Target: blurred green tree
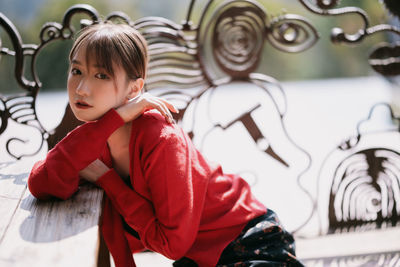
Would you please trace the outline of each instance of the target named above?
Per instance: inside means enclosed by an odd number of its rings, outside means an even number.
[[[321,16],[311,13],[296,1],[260,1],[265,7],[269,16],[275,16],[285,12],[299,14],[309,19],[319,32],[321,37],[319,41],[309,50],[296,54],[290,54],[279,51],[267,43],[263,55],[265,63],[260,66],[258,71],[262,72],[281,80],[315,79],[339,77],[365,76],[373,73],[367,62],[368,54],[372,46],[386,39],[385,34],[377,34],[367,38],[357,45],[339,44],[333,44],[330,40],[331,29],[335,27],[342,27],[347,32],[354,32],[359,29],[361,20],[356,15],[326,16]],[[106,15],[112,11],[120,10],[128,14],[133,20],[142,16],[140,7],[143,7],[144,3],[126,0],[65,0],[61,1],[47,0],[42,0],[40,7],[32,22],[27,27],[19,28],[25,44],[31,43],[36,44],[40,43],[39,36],[39,31],[46,22],[60,22],[66,10],[72,5],[86,3],[96,8],[101,15]],[[68,65],[68,53],[72,43],[70,40],[64,41],[59,40],[51,43],[42,49],[37,58],[36,66],[40,80],[43,85],[42,90],[59,89],[64,89],[66,84]],[[376,0],[359,1],[355,0],[342,1],[341,6],[359,6],[369,14],[371,21],[371,25],[388,22],[388,14],[382,5]],[[0,92],[11,91],[15,92],[16,85],[13,75],[13,58],[8,56],[2,56],[0,63]],[[186,0],[179,5],[185,8],[179,8],[175,16],[179,15],[179,18],[170,18],[178,22],[184,19],[190,0]],[[152,9],[157,14],[162,13],[162,4],[158,6],[151,5],[150,11],[146,9],[146,17]],[[79,28],[79,19],[86,16],[76,16],[73,23]],[[3,46],[12,48],[6,38],[2,38]],[[196,9],[193,18],[197,18],[201,9]],[[29,78],[29,69],[26,74]],[[167,18],[172,14],[166,14]],[[160,10],[155,10],[156,6]]]

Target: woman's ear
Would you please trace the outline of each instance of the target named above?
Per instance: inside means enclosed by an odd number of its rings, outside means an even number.
[[[127,98],[131,99],[134,98],[140,94],[144,86],[144,79],[140,78],[138,78],[138,79],[130,81],[129,84],[129,90]]]

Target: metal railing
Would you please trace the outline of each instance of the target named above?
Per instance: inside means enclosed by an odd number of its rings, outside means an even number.
[[[287,14],[270,17],[260,2],[253,0],[208,1],[203,9],[198,23],[194,23],[191,18],[195,0],[191,0],[185,21],[179,23],[160,17],[144,17],[133,21],[126,13],[114,12],[103,19],[126,23],[138,29],[148,41],[150,58],[146,90],[153,91],[166,98],[180,102],[180,113],[175,119],[180,123],[188,114],[188,108],[195,111],[199,101],[219,87],[238,82],[246,82],[258,87],[271,102],[279,117],[278,123],[267,127],[279,127],[285,139],[304,154],[307,164],[299,172],[297,178],[298,186],[308,198],[313,208],[305,221],[298,225],[296,231],[302,228],[320,208],[319,203],[328,203],[329,215],[324,219],[329,233],[347,231],[357,226],[368,225],[369,229],[397,225],[400,213],[400,152],[391,144],[383,141],[365,142],[369,137],[359,131],[357,136],[349,139],[329,154],[321,167],[319,180],[329,181],[328,195],[320,192],[316,197],[300,185],[299,180],[312,164],[311,156],[292,140],[285,127],[284,118],[287,110],[286,95],[279,82],[267,74],[255,72],[260,63],[263,45],[267,42],[277,49],[287,53],[299,53],[308,49],[318,42],[319,36],[316,29],[308,19],[296,14]],[[60,22],[47,22],[39,32],[40,44],[24,44],[18,31],[5,14],[0,13],[0,25],[11,40],[12,47],[3,47],[0,38],[0,56],[15,58],[14,77],[25,93],[5,96],[0,93],[0,136],[5,132],[10,121],[36,129],[41,137],[36,154],[46,142],[49,148],[53,147],[65,134],[79,124],[67,106],[63,121],[53,130],[49,131],[44,128],[36,113],[36,98],[42,88],[42,84],[37,74],[36,59],[41,50],[53,41],[71,39],[79,29],[72,28],[71,21],[77,14],[83,14],[88,18],[79,20],[81,28],[100,21],[101,17],[95,9],[88,5],[75,5],[68,9]],[[400,29],[394,25],[382,24],[371,26],[366,11],[356,7],[339,7],[339,1],[315,0],[297,0],[311,13],[323,16],[338,16],[351,14],[361,17],[363,24],[356,33],[350,34],[339,28],[332,29],[331,41],[338,44],[352,44],[362,42],[365,38],[378,32],[389,32],[399,36]],[[253,107],[243,112],[223,125],[209,115],[213,124],[202,136],[195,136],[195,117],[190,119],[192,127],[187,131],[192,138],[205,138],[210,131],[217,129],[224,131],[237,124],[244,126],[259,150],[285,169],[293,166],[281,155],[252,115],[261,108],[261,103],[254,103]],[[398,44],[379,44],[368,57],[372,68],[383,75],[399,75]],[[27,141],[14,137],[6,141],[7,153],[18,160],[31,154],[16,154],[12,149],[13,144]],[[399,127],[380,134],[395,136],[399,135]],[[393,113],[390,106],[383,104],[391,111],[393,122],[400,120]],[[29,69],[32,79],[25,78],[25,68]],[[337,152],[342,155],[332,163],[331,159]],[[397,8],[397,4],[388,1],[388,8]],[[25,67],[26,58],[31,58],[30,65]]]

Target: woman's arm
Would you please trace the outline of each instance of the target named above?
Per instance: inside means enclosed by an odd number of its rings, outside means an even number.
[[[168,109],[173,111],[177,111],[175,107],[165,100],[150,95],[146,93],[134,99],[116,110],[113,109],[109,111],[100,119],[94,122],[88,122],[72,131],[53,148],[47,155],[45,160],[37,162],[32,169],[28,182],[28,186],[32,194],[38,198],[45,199],[54,196],[59,198],[66,199],[77,191],[80,179],[79,174],[81,170],[84,178],[93,182],[100,176],[98,172],[95,176],[86,177],[85,168],[99,157],[104,150],[106,145],[107,139],[112,133],[126,122],[135,119],[145,111],[151,109],[157,109],[168,121],[172,121],[172,117]],[[93,166],[89,168],[93,170]]]
[[[54,196],[65,200],[77,191],[79,183],[79,171],[101,156],[105,148],[107,139],[114,131],[124,124],[124,122],[115,110],[110,110],[100,119],[94,122],[90,122],[78,127],[70,133],[56,145],[53,149],[49,151],[45,159],[36,163],[31,171],[28,181],[28,185],[29,189],[34,196],[38,198],[45,199]]]

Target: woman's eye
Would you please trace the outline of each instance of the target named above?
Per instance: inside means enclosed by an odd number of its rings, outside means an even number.
[[[101,79],[109,79],[109,76],[103,73],[99,73],[95,75],[96,78]]]
[[[74,75],[80,75],[81,73],[82,72],[78,69],[74,68],[71,69],[71,74]]]

